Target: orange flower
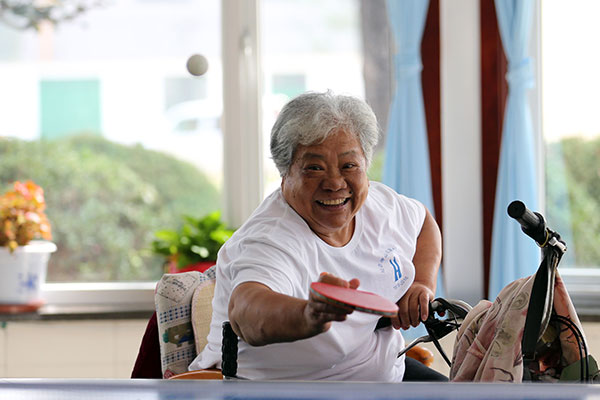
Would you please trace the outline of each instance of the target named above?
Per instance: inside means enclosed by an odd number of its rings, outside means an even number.
[[[13,183],[14,190],[6,193],[0,197],[0,246],[5,246],[9,248],[12,253],[19,245],[24,245],[33,239],[40,238],[51,240],[51,229],[50,224],[44,212],[45,206],[43,189],[31,181],[21,182],[18,181]]]

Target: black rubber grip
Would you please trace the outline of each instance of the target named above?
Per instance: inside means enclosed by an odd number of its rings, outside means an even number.
[[[237,362],[238,342],[238,338],[233,330],[229,321],[224,321],[222,325],[222,332],[223,336],[222,341],[222,373],[224,377],[236,377],[237,373]]]
[[[524,203],[516,199],[515,201],[511,202],[507,209],[508,215],[518,221],[522,227],[522,231],[533,239],[539,244],[541,245],[545,244],[547,236],[545,220],[542,215],[536,212],[533,212],[526,207]]]

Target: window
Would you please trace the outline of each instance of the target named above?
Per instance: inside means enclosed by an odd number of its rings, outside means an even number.
[[[360,4],[358,0],[337,0],[324,2],[316,0],[298,2],[291,0],[263,0],[261,4],[261,31],[264,78],[263,113],[263,146],[265,179],[264,196],[270,194],[280,183],[279,174],[270,157],[269,143],[270,131],[280,109],[288,100],[305,91],[323,91],[330,89],[339,94],[349,94],[364,98],[363,60],[361,38]]]
[[[0,21],[0,184],[5,185],[17,179],[32,179],[44,188],[54,237],[59,249],[50,260],[46,297],[51,304],[83,304],[114,303],[147,306],[152,303],[153,283],[161,276],[163,259],[148,252],[155,229],[176,228],[182,214],[202,215],[216,209],[229,210],[235,220],[246,214],[251,196],[236,195],[231,186],[255,181],[247,177],[261,173],[241,161],[242,169],[227,173],[223,160],[239,160],[238,154],[259,139],[240,128],[222,132],[224,88],[228,82],[221,76],[248,55],[245,47],[240,58],[238,37],[222,39],[221,20],[227,21],[227,32],[246,35],[253,22],[253,2],[170,0],[102,2],[70,20],[40,27],[40,31],[13,29]],[[306,90],[327,90],[364,97],[369,85],[363,78],[364,6],[381,13],[381,2],[354,0],[315,1],[263,0],[259,4],[261,85],[262,101],[263,197],[279,185],[280,179],[268,151],[270,129],[284,102]],[[196,52],[208,57],[209,73],[194,79],[185,70],[186,59]],[[244,121],[246,97],[233,95],[241,104],[224,103],[230,115]],[[253,83],[243,78],[235,89],[245,94]],[[381,26],[371,18],[370,34]],[[372,93],[373,98],[386,99],[390,97]],[[242,195],[256,188],[243,187]]]
[[[71,20],[41,25],[39,31],[15,29],[0,21],[0,153],[0,183],[5,186],[15,180],[32,179],[45,189],[47,209],[58,251],[50,258],[48,282],[118,282],[156,280],[162,275],[162,257],[153,256],[148,249],[156,229],[177,229],[183,214],[199,216],[221,208],[223,156],[220,122],[222,108],[220,54],[220,1],[154,0],[122,0],[106,2],[89,2],[96,5]],[[198,78],[190,77],[185,68],[187,57],[199,52],[208,58],[211,72]]]
[[[563,267],[574,267],[592,269],[600,267],[600,198],[600,121],[598,117],[600,84],[597,75],[600,68],[600,55],[594,50],[600,29],[594,17],[600,12],[600,4],[584,0],[570,1],[568,7],[558,2],[543,2],[541,10],[542,20],[542,103],[543,131],[546,153],[546,217],[566,241],[569,249],[562,261]]]
[[[600,121],[598,117],[600,84],[597,75],[600,65],[600,57],[594,49],[600,30],[595,17],[600,11],[600,4],[592,1],[574,0],[566,6],[559,2],[541,2],[542,123],[545,152],[545,214],[549,226],[559,232],[567,244],[568,249],[561,262],[561,273],[579,314],[598,315],[598,287],[600,283],[600,198]]]

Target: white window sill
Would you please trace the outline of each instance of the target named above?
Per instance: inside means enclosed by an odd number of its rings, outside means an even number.
[[[132,305],[140,306],[144,305],[149,309],[154,309],[154,293],[157,282],[107,282],[105,283],[47,283],[42,286],[43,297],[48,305],[70,305],[74,304],[83,305],[119,305],[125,307]]]
[[[146,319],[150,317],[155,308],[154,302],[155,282],[133,282],[119,283],[47,283],[42,286],[42,295],[46,304],[36,312],[31,313],[8,315],[2,315],[2,320],[55,320],[98,319]]]
[[[559,268],[559,272],[566,286],[578,314],[581,319],[588,320],[600,320],[600,268]]]

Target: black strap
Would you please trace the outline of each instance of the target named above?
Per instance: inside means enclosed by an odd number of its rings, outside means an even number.
[[[547,327],[553,306],[553,300],[555,276],[555,267],[557,264],[557,256],[554,249],[550,248],[546,253],[535,275],[534,282],[532,287],[522,340],[522,352],[525,372],[529,363],[535,359],[535,354],[538,341],[541,336]]]

